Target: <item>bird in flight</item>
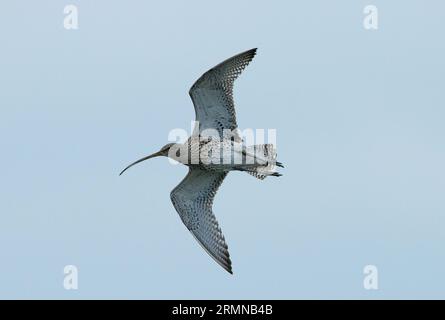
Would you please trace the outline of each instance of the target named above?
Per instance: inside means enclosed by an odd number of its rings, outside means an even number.
[[[233,95],[233,86],[235,81],[241,73],[255,56],[257,48],[236,55],[222,62],[205,73],[194,83],[189,92],[195,108],[196,122],[192,136],[184,144],[170,143],[161,148],[158,152],[143,158],[127,166],[120,174],[121,175],[129,168],[143,161],[160,156],[169,157],[187,166],[189,170],[187,175],[171,193],[171,200],[182,221],[188,229],[208,254],[227,271],[232,274],[232,265],[227,244],[212,209],[213,201],[216,193],[229,171],[244,171],[262,180],[269,176],[282,176],[276,171],[277,167],[284,167],[281,163],[276,161],[276,152],[273,144],[266,144],[250,146],[245,145],[237,130],[237,126]]]

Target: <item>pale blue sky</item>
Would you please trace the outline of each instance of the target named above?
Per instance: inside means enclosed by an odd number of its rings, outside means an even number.
[[[444,4],[438,1],[223,1],[167,1],[150,4],[146,1],[18,1],[5,2],[0,11],[0,163],[2,170],[0,186],[0,298],[252,298],[444,298],[445,185]],[[168,195],[187,172],[185,167],[171,166],[166,159],[156,159],[119,176],[120,170],[130,162],[163,146],[172,128],[189,128],[194,112],[187,91],[200,74],[220,61],[252,47],[259,47],[258,55],[235,86],[238,121],[241,128],[277,128],[278,157],[286,166],[283,177],[260,181],[240,172],[230,174],[217,195],[214,208],[229,246],[235,274],[231,277],[208,257],[182,224],[171,203]],[[73,264],[79,268],[79,291],[65,291],[62,285],[64,265]],[[79,9],[79,31],[68,31],[63,28],[63,5],[76,4]],[[379,31],[366,31],[362,25],[364,7],[372,3],[379,8]],[[363,288],[363,266],[375,264],[379,271],[379,291],[368,291]]]

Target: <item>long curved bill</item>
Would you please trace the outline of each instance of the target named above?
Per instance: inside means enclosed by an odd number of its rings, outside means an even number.
[[[159,151],[151,155],[145,157],[136,161],[125,168],[119,175],[121,175],[130,168],[135,165],[144,161],[161,155],[161,152]]]

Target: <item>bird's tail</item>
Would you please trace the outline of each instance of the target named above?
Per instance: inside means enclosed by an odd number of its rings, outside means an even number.
[[[246,171],[253,176],[261,180],[265,179],[268,176],[274,176],[278,177],[282,175],[276,171],[278,167],[285,167],[281,163],[276,161],[277,155],[275,148],[273,144],[263,144],[247,147],[246,152],[254,154],[256,158],[264,159],[267,163],[267,165],[261,165],[250,168]]]

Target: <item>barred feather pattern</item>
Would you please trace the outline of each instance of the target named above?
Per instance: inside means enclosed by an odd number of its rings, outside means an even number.
[[[276,158],[277,156],[275,148],[273,144],[263,144],[259,145],[252,146],[247,148],[247,152],[253,153],[256,157],[261,158],[267,160],[267,165],[263,166],[258,166],[247,172],[257,178],[263,180],[268,176],[274,174],[276,170]]]
[[[213,201],[217,191],[227,174],[227,172],[215,172],[203,170],[197,167],[190,167],[189,172],[182,182],[171,192],[171,200],[183,223],[209,255],[228,272],[232,273],[232,266],[227,244],[212,209]]]
[[[239,54],[232,57],[219,64],[205,73],[194,83],[189,92],[195,108],[196,118],[200,125],[199,132],[208,129],[217,129],[221,139],[223,136],[223,130],[228,129],[233,130],[237,128],[236,116],[233,95],[233,90],[234,82],[254,57],[257,49],[255,48]]]

